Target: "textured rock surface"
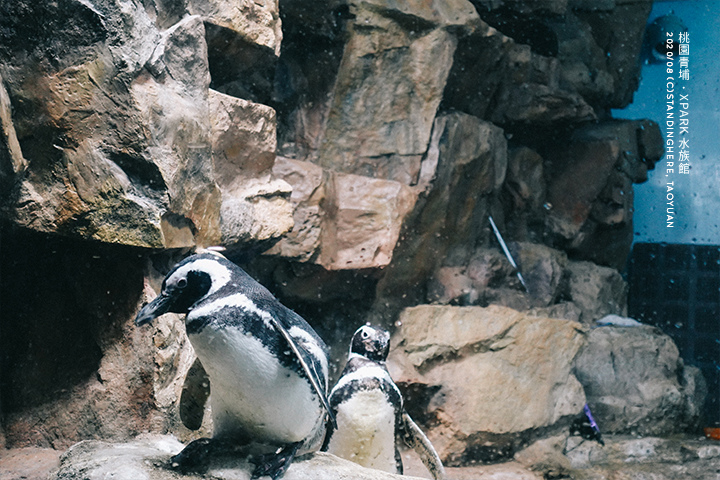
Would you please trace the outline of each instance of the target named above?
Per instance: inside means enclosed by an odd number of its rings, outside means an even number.
[[[608,436],[604,447],[594,442],[580,442],[579,438],[574,438],[567,444],[567,454],[572,466],[570,473],[571,478],[579,480],[623,480],[628,479],[683,480],[711,479],[717,475],[717,471],[720,466],[720,444],[697,437],[684,437],[680,436],[668,439],[653,437]]]
[[[525,468],[521,465],[514,462],[482,466],[459,468],[447,468],[448,477],[452,480],[543,480],[541,475]]]
[[[110,242],[152,247],[186,245],[191,218],[196,213],[197,229],[212,238],[212,219],[198,210],[204,206],[201,198],[214,186],[201,158],[209,153],[207,141],[207,62],[203,53],[204,29],[198,17],[186,18],[167,31],[151,36],[141,36],[130,28],[109,31],[97,12],[87,9],[97,35],[89,40],[81,61],[76,50],[63,51],[65,66],[52,68],[42,62],[17,65],[12,78],[5,78],[13,105],[34,105],[15,129],[21,148],[31,167],[12,202],[6,205],[9,215],[18,224],[42,231],[57,232]],[[102,38],[121,34],[127,42],[116,48],[103,48]],[[136,10],[133,21],[137,28],[149,28],[148,19]],[[37,6],[29,14],[44,18],[53,12]],[[14,62],[32,53],[17,45]],[[109,124],[118,126],[111,130],[98,128]],[[57,43],[71,40],[58,34]],[[197,144],[198,149],[188,150],[187,143]],[[72,9],[66,5],[68,18],[73,18]],[[46,129],[47,134],[39,136],[34,132]],[[176,217],[164,215],[172,208]],[[35,80],[21,83],[23,77]]]
[[[288,199],[291,191],[290,185],[272,177],[272,169],[275,161],[276,145],[275,111],[270,107],[210,90],[209,103],[213,163],[215,178],[222,192],[220,219],[222,236],[220,242],[225,245],[240,243],[245,245],[279,238],[292,228],[292,207]]]
[[[281,26],[279,16],[279,8],[277,0],[254,1],[244,0],[239,2],[224,0],[188,0],[174,3],[184,5],[189,14],[202,16],[204,21],[234,31],[248,43],[267,48],[279,55],[282,36]]]
[[[172,437],[145,436],[124,444],[112,444],[96,441],[87,441],[75,445],[62,456],[59,470],[54,478],[58,480],[74,480],[81,477],[90,480],[99,480],[111,477],[120,480],[136,480],[140,479],[167,480],[178,478],[178,474],[164,467],[170,456],[182,451],[183,445]],[[283,478],[289,480],[320,480],[324,479],[343,480],[388,480],[405,478],[411,479],[416,477],[406,477],[361,467],[356,464],[325,453],[319,453],[294,461]],[[181,478],[194,479],[210,478],[228,480],[248,480],[254,466],[243,459],[224,458],[215,460],[209,467],[207,474],[185,475]]]
[[[499,31],[486,26],[462,41],[458,49],[448,83],[445,99],[449,106],[502,125],[516,123],[546,125],[556,122],[582,122],[597,118],[593,109],[575,90],[560,84],[561,68],[557,59],[539,55],[533,52],[530,45],[517,43]],[[493,65],[488,73],[486,65]],[[510,24],[501,20],[501,24]]]
[[[403,306],[422,303],[426,297],[425,284],[436,269],[444,265],[455,266],[469,260],[475,250],[475,245],[488,236],[485,228],[486,217],[493,194],[500,188],[507,168],[506,141],[499,127],[465,114],[454,113],[441,116],[436,119],[432,137],[417,186],[421,193],[413,211],[405,221],[403,239],[396,248],[395,261],[390,264],[378,287],[377,310],[381,312],[388,306],[391,311]]]
[[[131,318],[144,295],[143,274],[146,263],[135,251],[99,244],[78,244],[69,240],[58,242],[36,233],[24,231],[9,238],[3,238],[3,247],[16,253],[10,259],[3,255],[2,272],[15,272],[11,279],[4,275],[1,279],[3,291],[8,292],[10,283],[22,294],[3,295],[3,308],[14,314],[3,318],[2,350],[3,422],[8,447],[29,446],[64,448],[84,438],[110,438],[121,439],[164,424],[167,419],[154,408],[153,387],[153,348],[146,334],[132,327]]]
[[[185,374],[195,358],[178,315],[166,315],[150,328],[135,328],[132,319],[140,305],[153,297],[166,270],[178,258],[160,256],[149,259],[134,249],[57,239],[33,232],[21,231],[3,238],[3,247],[15,252],[14,256],[3,256],[1,270],[15,272],[11,278],[5,274],[0,279],[4,309],[15,313],[3,319],[3,333],[0,339],[2,383],[2,421],[8,447],[37,446],[62,449],[87,438],[123,440],[145,431],[172,431],[185,441],[192,434],[181,425],[177,405]],[[155,281],[142,280],[145,272]],[[6,294],[20,288],[21,294]]]
[[[571,372],[570,365],[585,339],[579,324],[569,321],[527,316],[511,309],[493,306],[487,308],[466,307],[420,306],[407,309],[399,316],[401,325],[393,336],[388,363],[393,378],[405,387],[411,408],[421,408],[412,416],[426,420],[429,437],[447,465],[512,456],[520,444],[532,437],[535,431],[555,428],[582,409],[585,397],[580,384]]]
[[[547,203],[549,210],[546,221],[549,231],[562,239],[561,243],[577,257],[619,269],[625,268],[621,260],[629,255],[633,237],[632,223],[633,209],[633,193],[632,184],[647,181],[647,169],[652,169],[663,153],[657,146],[661,145],[659,127],[652,121],[608,121],[578,129],[573,133],[570,145],[554,153],[554,177],[548,184]]]
[[[325,170],[312,163],[287,159],[279,157],[274,170],[275,174],[289,183],[293,189],[291,200],[295,206],[293,231],[268,252],[301,261],[310,261],[330,270],[342,270],[384,267],[390,263],[403,221],[413,208],[417,195],[413,189],[399,182]]]
[[[527,286],[526,292],[516,275],[516,271],[503,254],[493,249],[478,249],[465,265],[439,268],[430,280],[428,287],[428,300],[433,303],[469,305],[478,305],[499,304],[524,310],[534,307],[539,308],[554,304],[566,289],[566,269],[568,261],[564,253],[542,245],[523,242],[512,242],[509,247]]]
[[[59,468],[61,452],[56,450],[30,447],[32,448],[28,448],[9,450],[0,450],[0,478],[11,480],[20,479],[37,480],[45,480],[51,478],[51,475]]]
[[[427,148],[437,110],[441,101],[446,79],[452,63],[458,34],[473,29],[479,19],[472,4],[464,0],[449,2],[399,2],[369,1],[349,4],[349,14],[353,20],[347,23],[347,38],[332,89],[318,149],[311,157],[322,167],[343,172],[395,180],[407,184],[417,183],[421,159]]]
[[[629,327],[608,327],[597,327],[589,333],[585,346],[575,362],[575,373],[584,387],[588,402],[602,431],[618,433],[633,433],[641,435],[665,435],[692,429],[697,423],[697,405],[705,402],[702,387],[694,382],[683,382],[684,367],[677,348],[671,339],[654,327],[647,326]]]
[[[568,284],[566,296],[581,310],[581,322],[589,324],[609,314],[625,315],[628,289],[627,284],[618,271],[608,267],[604,267],[588,262],[568,262]]]
[[[269,173],[274,157],[274,113],[267,106],[258,119],[245,109],[240,115],[249,127],[264,121],[261,131],[248,135],[243,124],[224,132],[224,139],[214,134],[223,123],[208,112],[219,113],[217,94],[208,94],[214,59],[208,52],[208,34],[203,17],[146,9],[137,4],[123,4],[109,0],[94,9],[84,2],[70,1],[44,6],[22,1],[4,7],[3,80],[16,120],[3,115],[3,181],[16,180],[2,205],[5,216],[17,224],[36,230],[126,245],[173,248],[225,243],[263,241],[280,235],[290,228],[290,206],[287,200],[270,198],[288,196],[287,188],[269,183],[269,176],[253,176],[263,166]],[[255,192],[242,198],[278,204],[244,209],[244,221],[226,219],[221,232],[221,209],[230,192],[222,192],[216,179],[225,187],[229,176],[222,168],[218,180],[213,169],[213,145],[223,151],[215,164],[238,160],[227,156],[229,137],[238,149],[263,141],[263,136],[273,138],[259,147],[258,166],[244,170],[242,178],[255,180]],[[64,21],[51,40],[40,36],[29,42],[23,40],[33,22]],[[235,12],[235,26],[242,24],[236,8],[213,1],[204,14],[209,18]],[[271,226],[261,224],[263,219],[276,218]],[[22,177],[17,176],[27,163],[28,169]],[[280,28],[276,17],[273,26]]]

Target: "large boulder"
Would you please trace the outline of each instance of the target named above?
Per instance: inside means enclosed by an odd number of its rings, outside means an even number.
[[[245,245],[276,240],[293,228],[292,205],[289,200],[291,186],[282,180],[274,178],[272,173],[276,152],[276,116],[273,108],[211,90],[209,94],[209,106],[211,129],[212,155],[215,178],[222,195],[220,211],[221,241],[224,245],[241,243]]]
[[[85,6],[84,19],[92,25],[78,25],[76,29],[86,30],[88,44],[81,49],[64,49],[58,66],[28,60],[48,54],[47,45],[29,52],[30,45],[14,45],[3,74],[15,116],[15,132],[30,169],[15,188],[16,193],[5,201],[5,216],[20,225],[46,232],[54,232],[109,242],[149,247],[186,246],[193,240],[192,228],[212,242],[217,234],[217,225],[208,224],[216,217],[201,215],[216,190],[206,158],[209,153],[207,113],[207,88],[209,80],[203,24],[198,17],[188,17],[162,32],[157,31],[140,9],[129,12],[128,24],[119,26],[104,22],[99,13]],[[58,12],[38,6],[9,18],[20,23],[26,14],[44,18],[54,15],[65,16],[69,22],[80,21],[71,5],[57,4]],[[123,42],[106,44],[106,37],[121,35]],[[59,33],[54,43],[69,42],[72,38]],[[156,30],[154,35],[136,35],[137,29]]]
[[[329,270],[340,270],[382,268],[390,263],[404,220],[415,205],[417,194],[412,188],[400,182],[326,170],[312,163],[278,157],[274,170],[276,176],[292,186],[293,192],[290,198],[294,208],[294,226],[292,231],[266,253],[293,259],[298,261],[315,263]]]
[[[505,307],[453,307],[424,305],[403,310],[398,322],[399,327],[393,336],[388,366],[393,377],[405,390],[411,415],[425,423],[430,438],[444,461],[449,465],[496,459],[510,456],[540,431],[562,430],[569,425],[569,419],[582,410],[585,399],[582,387],[571,371],[573,360],[585,339],[579,324],[570,321],[530,316]]]
[[[602,431],[618,433],[633,433],[643,435],[659,435],[690,430],[698,424],[699,407],[704,403],[703,380],[696,368],[685,367],[676,346],[670,337],[653,326],[640,326],[632,327],[603,326],[594,329],[588,334],[587,343],[575,361],[575,374],[584,387],[588,402]]]
[[[628,288],[627,283],[618,271],[612,268],[600,266],[590,262],[571,262],[567,263],[567,282],[565,296],[575,304],[581,311],[580,321],[588,325],[610,314],[624,315],[626,313]]]

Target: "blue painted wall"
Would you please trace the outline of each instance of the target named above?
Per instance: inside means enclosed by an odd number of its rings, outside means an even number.
[[[689,95],[688,138],[691,168],[689,174],[666,173],[666,159],[662,159],[650,173],[648,182],[635,186],[635,242],[660,242],[690,244],[720,245],[720,0],[687,0],[683,1],[656,2],[648,20],[672,13],[681,18],[689,31],[689,80],[678,80],[679,63],[676,56],[674,66],[675,92]],[[649,118],[659,123],[665,135],[667,131],[666,123],[666,67],[664,63],[647,64],[643,66],[641,83],[632,104],[625,109],[613,111],[613,117],[634,119]],[[674,227],[667,228],[667,184],[670,180],[675,182],[673,191],[675,212]],[[678,150],[678,123],[679,107],[676,95],[675,108],[675,154]]]

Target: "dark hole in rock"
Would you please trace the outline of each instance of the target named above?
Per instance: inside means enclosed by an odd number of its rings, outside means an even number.
[[[353,17],[346,5],[334,8],[321,2],[302,3],[285,0],[280,2],[280,14],[282,21],[283,38],[282,49],[275,74],[273,101],[271,105],[277,110],[279,155],[295,156],[296,150],[288,151],[287,144],[302,151],[315,149],[324,126],[324,120],[330,107],[329,101],[343,54],[345,22]]]
[[[0,397],[4,414],[21,411],[56,399],[74,386],[94,377],[107,344],[116,341],[121,333],[120,324],[131,317],[142,293],[144,262],[138,250],[68,239],[1,225],[2,255],[0,259],[0,300],[3,314],[0,319]]]
[[[506,36],[510,37],[517,43],[529,45],[534,53],[545,56],[554,57],[558,56],[558,41],[557,36],[553,30],[542,22],[542,15],[534,15],[530,17],[523,16],[512,10],[507,8],[502,8],[488,12],[484,12],[479,8],[479,12],[483,20]]]
[[[266,47],[262,47],[249,42],[233,30],[206,22],[205,27],[208,50],[208,60],[211,79],[210,88],[228,95],[263,104],[269,104],[272,96],[274,72],[277,60],[273,51]]]
[[[139,190],[145,195],[152,198],[161,198],[167,188],[163,177],[157,165],[140,156],[136,156],[122,152],[109,152],[108,155],[113,162],[121,168],[135,188]]]
[[[63,60],[71,57],[75,59],[82,54],[86,47],[104,40],[108,35],[101,14],[83,1],[61,0],[53,2],[37,2],[33,0],[14,0],[0,3],[0,58],[7,56],[10,60],[21,52],[47,59],[54,67],[61,69],[66,65]]]

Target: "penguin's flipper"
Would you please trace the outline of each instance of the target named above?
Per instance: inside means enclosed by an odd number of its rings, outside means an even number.
[[[303,339],[293,337],[285,327],[274,316],[269,319],[273,325],[286,341],[295,355],[309,380],[313,388],[320,399],[322,404],[326,410],[332,424],[336,427],[336,421],[328,400],[326,392],[322,385],[322,381],[323,375],[317,371],[315,362],[312,361],[312,356],[303,344]]]
[[[268,476],[275,480],[283,476],[289,467],[302,442],[298,442],[289,444],[279,450],[275,453],[263,455],[256,461],[256,467],[251,476],[251,480],[254,480],[264,476]]]
[[[190,430],[197,430],[201,427],[205,409],[205,405],[210,394],[210,380],[199,359],[197,357],[189,370],[186,376],[181,395],[179,409],[179,413],[183,424]]]
[[[407,412],[403,410],[400,429],[404,442],[418,454],[423,463],[431,474],[434,480],[446,480],[446,476],[444,468],[438,454],[429,440],[423,432],[412,419]]]

